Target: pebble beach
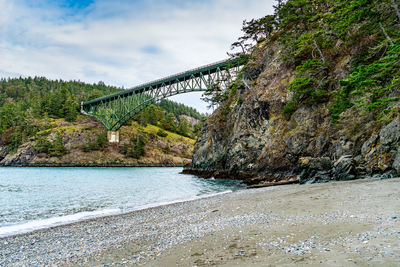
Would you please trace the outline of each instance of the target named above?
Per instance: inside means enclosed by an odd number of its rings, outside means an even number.
[[[370,179],[320,184],[302,185],[296,184],[254,189],[249,189],[191,201],[156,207],[119,215],[104,217],[0,239],[0,266],[44,266],[48,265],[95,266],[143,265],[148,266],[292,266],[296,265],[333,266],[400,266],[400,178],[386,180]]]

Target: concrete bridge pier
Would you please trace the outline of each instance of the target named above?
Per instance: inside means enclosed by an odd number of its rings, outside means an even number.
[[[108,139],[109,143],[119,143],[119,131],[108,131],[107,134]]]

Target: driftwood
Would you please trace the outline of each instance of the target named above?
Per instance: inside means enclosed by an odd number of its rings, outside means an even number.
[[[274,182],[268,182],[252,185],[247,186],[247,188],[255,188],[268,187],[272,186],[285,185],[299,183],[299,179],[295,179],[293,180],[284,181]]]

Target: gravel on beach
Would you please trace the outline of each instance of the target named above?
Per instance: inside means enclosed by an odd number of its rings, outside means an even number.
[[[303,185],[289,185],[247,190],[191,201],[162,206],[115,216],[104,217],[0,239],[0,266],[87,265],[106,266],[123,265],[176,266],[251,266],[302,265],[311,264],[325,266],[371,265],[376,266],[400,266],[400,179],[381,180],[377,179],[366,179],[347,182],[335,182],[323,184]]]

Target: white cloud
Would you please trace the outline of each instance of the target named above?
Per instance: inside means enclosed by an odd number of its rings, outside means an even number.
[[[11,18],[13,11],[13,3],[9,1],[5,0],[0,0],[0,29],[2,29],[11,19]]]
[[[182,6],[169,1],[147,1],[140,4],[132,4],[132,1],[96,1],[85,10],[72,16],[63,9],[52,6],[45,8],[33,7],[25,2],[0,0],[0,76],[44,76],[52,79],[77,80],[88,82],[103,81],[107,84],[129,87],[225,58],[230,46],[240,35],[241,24],[243,20],[262,16],[272,12],[273,1],[245,0],[186,1]],[[193,96],[187,94],[173,98],[195,106],[205,113],[205,103],[201,104],[198,95],[193,102]]]

